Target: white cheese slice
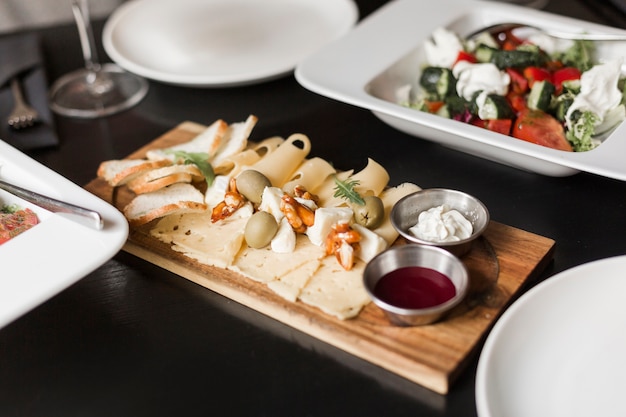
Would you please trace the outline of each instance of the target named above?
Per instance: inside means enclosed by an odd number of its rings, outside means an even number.
[[[272,239],[270,245],[273,252],[280,253],[290,253],[294,252],[296,245],[296,234],[286,218],[284,216],[279,224],[278,230],[275,235]]]
[[[342,222],[351,222],[353,216],[353,212],[350,208],[344,207],[334,207],[328,208],[322,207],[315,210],[315,217],[313,226],[308,227],[306,234],[314,245],[323,246],[327,237],[330,232],[333,225]]]
[[[388,248],[389,245],[385,239],[376,233],[370,230],[365,227],[355,223],[351,227],[359,233],[361,237],[359,244],[359,249],[356,253],[356,256],[367,263],[376,255]]]
[[[262,195],[261,202],[259,206],[259,210],[265,211],[273,215],[279,224],[284,216],[284,213],[280,209],[280,205],[282,197],[285,193],[281,188],[275,187],[265,187]]]
[[[217,204],[218,204],[224,200],[225,194],[229,188],[230,178],[229,176],[221,175],[217,175],[212,184],[205,193],[205,202],[211,211]]]

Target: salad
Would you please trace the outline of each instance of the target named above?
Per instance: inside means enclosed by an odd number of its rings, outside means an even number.
[[[23,209],[16,205],[0,205],[0,245],[6,242],[12,238],[24,232],[39,223],[37,215],[31,210],[27,208]]]
[[[448,29],[438,28],[424,45],[426,60],[417,84],[410,88],[400,104],[474,125],[530,142],[565,151],[588,151],[598,146],[616,126],[626,119],[626,77],[621,71],[624,57],[599,63],[594,56],[594,43],[587,41],[558,40],[536,31],[525,36],[514,30],[492,33],[484,32],[471,39],[463,39]]]

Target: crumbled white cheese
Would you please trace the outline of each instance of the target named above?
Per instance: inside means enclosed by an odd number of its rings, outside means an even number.
[[[598,117],[598,125],[602,122],[604,117],[608,111],[615,108],[620,104],[622,97],[622,93],[618,87],[618,83],[621,72],[622,58],[596,65],[581,75],[580,84],[580,92],[575,98],[566,115],[567,124],[569,129],[572,129],[572,125],[571,116],[575,110],[594,112]]]
[[[290,253],[295,250],[296,242],[296,233],[288,222],[287,218],[283,217],[279,224],[278,229],[274,237],[271,241],[270,245],[273,252],[280,253]]]
[[[388,245],[385,239],[383,239],[380,235],[365,227],[355,223],[351,227],[358,232],[361,238],[359,245],[359,249],[356,253],[357,257],[365,262],[369,262],[374,256],[387,249]]]
[[[205,193],[205,202],[210,209],[211,209],[224,200],[225,194],[229,187],[230,177],[222,175],[217,175],[212,183]]]
[[[458,95],[469,101],[473,100],[473,95],[477,92],[481,92],[486,95],[493,94],[506,95],[510,81],[510,76],[504,71],[499,70],[493,63],[478,63],[474,64],[467,61],[460,61],[452,69],[454,75],[457,80],[456,88]]]
[[[463,50],[463,45],[457,34],[442,27],[439,27],[432,32],[432,39],[427,40],[424,45],[426,60],[430,66],[443,67],[448,68],[452,66],[457,59],[459,52]]]
[[[306,233],[312,243],[318,246],[324,245],[327,237],[330,232],[333,225],[339,223],[347,223],[351,222],[353,216],[353,212],[350,208],[344,207],[321,207],[316,210],[313,226],[308,227]]]
[[[261,202],[259,206],[259,210],[265,211],[273,215],[279,225],[285,214],[280,210],[281,199],[284,194],[283,190],[277,187],[265,187],[262,196]]]

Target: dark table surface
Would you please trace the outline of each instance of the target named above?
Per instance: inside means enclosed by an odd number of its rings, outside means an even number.
[[[440,396],[122,251],[97,270],[0,331],[0,416],[164,416],[203,415],[316,416],[350,415],[366,416],[476,416],[474,393],[476,355],[447,396]],[[379,121],[367,111],[317,96],[301,87],[292,76],[254,86],[223,89],[191,89],[151,82],[147,99],[130,111],[95,121],[56,118],[61,145],[56,148],[28,153],[81,186],[93,178],[100,161],[121,158],[185,120],[208,123],[221,118],[235,123],[252,113],[260,117],[252,139],[302,132],[312,138],[313,154],[329,159],[339,166],[358,167],[370,156],[389,169],[392,184],[411,181],[423,187],[457,188],[477,196],[489,207],[493,220],[549,237],[557,242],[554,259],[538,280],[583,263],[626,253],[626,183],[585,173],[563,178],[545,177],[483,160],[398,132]],[[39,29],[49,81],[82,65],[79,42],[74,25]],[[550,0],[546,10],[624,28],[624,17],[607,11],[603,3],[579,0]],[[358,0],[362,18],[378,8],[384,1]],[[103,21],[94,25],[99,36]]]

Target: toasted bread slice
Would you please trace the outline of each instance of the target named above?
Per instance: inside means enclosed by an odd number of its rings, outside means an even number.
[[[192,185],[187,183],[177,183],[154,192],[142,194],[135,197],[123,210],[124,215],[132,226],[137,226],[145,224],[153,220],[170,214],[193,213],[203,212],[207,210],[207,206],[204,202],[204,195]]]
[[[196,165],[190,164],[176,164],[152,170],[141,175],[128,182],[127,185],[135,194],[143,194],[156,191],[167,186],[177,183],[190,183],[194,181],[200,181],[204,179],[201,171]]]
[[[222,160],[242,151],[247,147],[247,142],[250,135],[258,120],[257,116],[251,115],[246,120],[246,121],[230,124],[224,136],[224,139],[221,145],[211,159],[211,162],[214,167],[218,165]]]
[[[228,125],[225,121],[218,119],[209,126],[202,132],[189,141],[167,148],[150,150],[146,153],[146,157],[151,160],[167,160],[174,161],[176,158],[172,152],[177,151],[182,151],[190,153],[208,153],[209,156],[214,155],[223,144],[224,136],[228,129]]]
[[[149,171],[167,166],[172,164],[170,160],[148,161],[144,159],[126,159],[124,160],[109,160],[101,163],[97,171],[97,176],[105,180],[113,187],[123,185],[137,177]]]

